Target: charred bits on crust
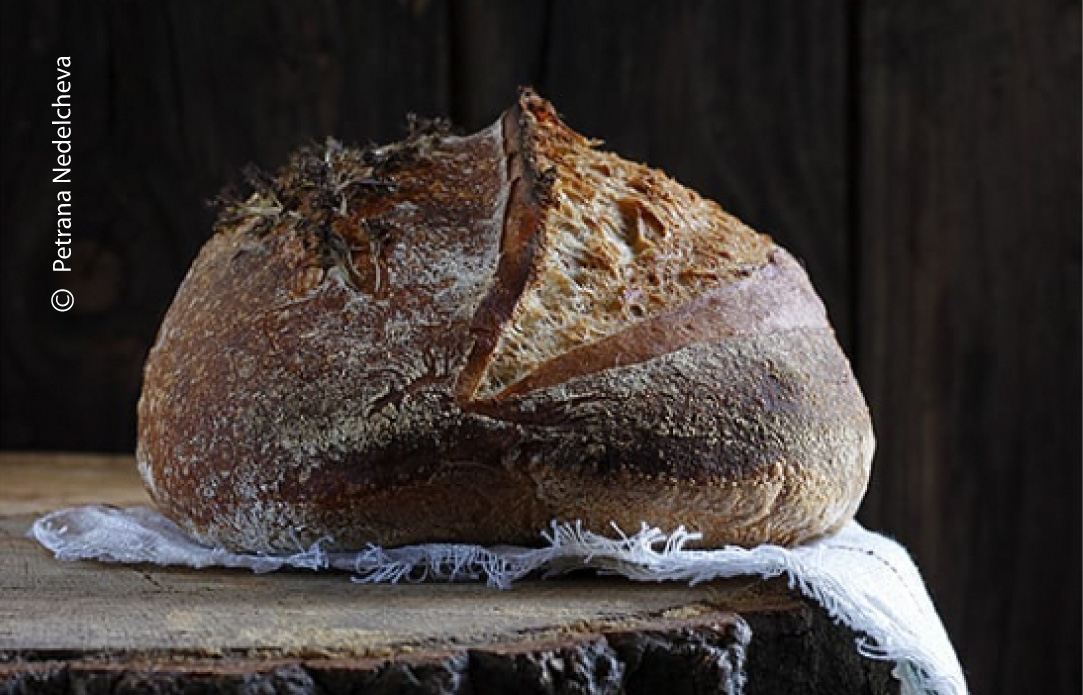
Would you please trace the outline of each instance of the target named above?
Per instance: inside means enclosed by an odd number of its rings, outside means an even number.
[[[139,410],[138,464],[152,496],[162,511],[202,542],[246,551],[289,551],[329,536],[340,549],[424,542],[534,543],[554,518],[606,534],[613,523],[630,532],[642,523],[700,531],[707,545],[796,544],[832,532],[854,516],[869,477],[874,440],[865,400],[801,264],[772,241],[656,169],[622,159],[566,126],[549,103],[527,89],[495,124],[471,136],[452,135],[445,122],[411,119],[409,136],[398,144],[354,149],[332,141],[300,151],[274,177],[248,169],[249,196],[224,201],[216,228],[179,289],[148,358]]]

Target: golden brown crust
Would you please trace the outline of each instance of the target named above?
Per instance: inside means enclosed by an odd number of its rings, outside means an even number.
[[[165,513],[206,542],[247,550],[289,550],[329,536],[341,547],[433,541],[533,543],[551,519],[578,520],[603,533],[612,521],[630,530],[642,522],[702,530],[707,544],[797,543],[830,531],[852,517],[868,479],[873,437],[863,398],[804,272],[784,251],[664,175],[601,152],[562,124],[548,104],[528,91],[498,123],[468,138],[427,130],[398,145],[361,151],[336,146],[301,154],[275,179],[259,180],[253,196],[227,208],[178,292],[147,360],[137,456],[148,490]],[[638,291],[640,312],[628,311],[629,297]]]
[[[734,335],[804,329],[830,328],[823,308],[798,264],[784,250],[776,249],[765,266],[745,278],[706,291],[692,300],[647,319],[636,322],[596,342],[575,347],[553,358],[496,396],[496,402],[541,388],[560,384],[575,376],[582,376],[607,369],[635,364],[670,353],[693,344],[719,342]]]
[[[650,320],[709,291],[737,281],[766,264],[773,245],[768,237],[756,233],[716,206],[658,171],[595,149],[595,143],[564,126],[549,103],[527,90],[507,120],[516,126],[508,140],[517,149],[513,160],[540,191],[524,200],[528,216],[541,222],[530,235],[534,252],[518,261],[531,263],[527,284],[516,288],[515,303],[485,361],[473,397],[485,400],[496,398],[532,372],[573,349],[603,340],[628,326]],[[520,198],[511,197],[509,218],[515,217]]]

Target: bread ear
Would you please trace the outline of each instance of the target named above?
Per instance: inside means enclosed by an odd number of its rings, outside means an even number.
[[[511,192],[501,247],[501,264],[490,296],[503,298],[499,336],[484,356],[477,352],[472,359],[486,362],[476,375],[469,397],[479,400],[499,399],[510,389],[521,391],[531,374],[570,353],[600,342],[672,310],[712,290],[737,282],[766,264],[774,244],[700,196],[659,172],[595,148],[597,144],[566,127],[549,103],[527,90],[504,119],[505,147],[510,157]]]
[[[648,523],[701,531],[707,544],[796,543],[829,532],[852,517],[868,479],[873,436],[864,400],[804,271],[783,249],[662,173],[606,153],[562,123],[551,105],[529,91],[492,127],[463,138],[430,127],[397,144],[358,151],[335,144],[301,153],[244,201],[228,206],[174,298],[147,361],[139,411],[138,462],[151,495],[165,513],[207,543],[251,551],[280,551],[329,536],[341,547],[438,541],[529,543],[554,519],[579,520],[596,532]]]

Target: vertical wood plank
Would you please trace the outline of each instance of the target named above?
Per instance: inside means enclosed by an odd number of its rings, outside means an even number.
[[[541,86],[545,78],[545,62],[551,5],[549,0],[529,0],[525,2],[508,2],[504,0],[454,0],[451,5],[451,71],[452,77],[451,116],[455,124],[470,132],[489,125],[513,102],[520,86]]]
[[[546,78],[541,86],[576,130],[605,139],[607,148],[662,169],[711,198],[755,228],[771,235],[806,263],[845,348],[851,336],[851,275],[848,210],[847,151],[847,4],[835,1],[770,0],[765,2],[580,2],[556,0],[553,7]]]
[[[895,531],[921,566],[976,693],[1079,692],[1080,688],[1080,189],[1080,8],[1078,2],[953,1],[930,8],[921,4],[874,1],[860,4],[862,147],[860,197],[859,377],[869,395],[881,443],[863,516],[870,525]]]
[[[247,1],[225,4],[177,2],[4,2],[4,113],[16,126],[2,133],[4,157],[2,231],[3,441],[3,447],[122,451],[134,447],[134,414],[142,362],[162,314],[194,255],[209,234],[213,213],[204,205],[250,161],[273,169],[297,146],[332,135],[350,141],[391,140],[403,135],[405,113],[446,114],[449,100],[448,21],[447,3],[335,2],[296,3]],[[56,186],[51,183],[50,105],[55,89],[55,58],[73,55],[74,111],[74,271],[60,279],[49,268],[55,250]],[[74,292],[76,304],[68,314],[53,313],[47,301],[58,285]]]

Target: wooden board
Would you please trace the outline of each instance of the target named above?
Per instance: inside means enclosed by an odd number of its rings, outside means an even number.
[[[257,683],[275,689],[292,682],[295,692],[488,692],[569,692],[550,688],[553,681],[583,686],[578,692],[660,692],[653,685],[664,682],[667,693],[715,692],[731,674],[745,672],[751,693],[791,692],[803,682],[833,693],[893,693],[888,665],[858,657],[851,632],[831,623],[822,612],[789,592],[783,583],[743,579],[698,585],[645,584],[588,575],[556,580],[522,582],[504,592],[476,584],[358,585],[344,573],[285,572],[261,575],[235,570],[201,570],[58,561],[25,534],[36,513],[75,503],[146,504],[131,457],[4,456],[0,457],[4,480],[0,501],[0,673],[10,688],[156,687],[167,691],[195,687],[218,688]]]
[[[890,529],[914,553],[976,693],[1080,692],[1083,685],[1080,656],[1080,380],[1080,16],[1078,3],[951,0],[931,12],[919,3],[861,3],[861,104],[865,128],[861,155],[858,375],[868,397],[880,444],[861,520],[873,528]]]
[[[208,230],[214,212],[203,205],[248,162],[273,168],[299,143],[331,133],[349,141],[398,138],[406,111],[449,115],[469,129],[490,121],[520,83],[532,83],[554,99],[573,125],[607,140],[607,146],[662,167],[772,235],[806,261],[870,400],[880,443],[862,522],[902,540],[916,557],[977,693],[1079,693],[1083,688],[1080,654],[1080,227],[1080,0],[953,0],[937,3],[777,0],[714,2],[384,0],[290,4],[278,1],[118,3],[78,0],[0,1],[0,140],[0,447],[125,452],[133,447],[141,365],[161,316]],[[49,127],[57,55],[73,55],[76,114],[76,308],[64,315],[49,310],[56,191],[47,174],[55,157]]]

